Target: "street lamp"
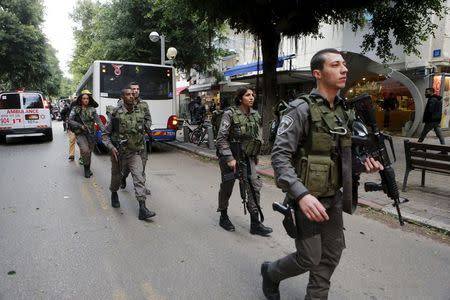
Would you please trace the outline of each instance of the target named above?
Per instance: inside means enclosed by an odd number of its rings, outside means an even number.
[[[165,37],[162,33],[160,36],[157,32],[154,31],[149,34],[149,38],[151,42],[156,42],[161,39],[161,65],[165,65],[167,63],[173,64],[173,60],[174,60],[177,54],[177,52],[176,48],[172,47],[170,47],[167,51],[166,57],[168,58],[168,61],[166,61],[164,56],[165,50]]]
[[[165,44],[165,37],[162,33],[160,36],[157,32],[154,31],[150,33],[149,36],[150,41],[155,42],[156,42],[159,40],[161,40],[161,65],[164,65],[165,59],[164,60]]]

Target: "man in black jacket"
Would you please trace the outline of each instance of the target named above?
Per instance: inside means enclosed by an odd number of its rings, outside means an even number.
[[[427,88],[425,91],[425,95],[428,100],[424,112],[423,121],[425,125],[421,134],[417,142],[423,142],[424,139],[429,131],[434,130],[441,144],[443,145],[445,144],[445,140],[442,133],[440,126],[441,119],[442,115],[442,97],[438,96],[439,95],[434,94],[434,88]]]

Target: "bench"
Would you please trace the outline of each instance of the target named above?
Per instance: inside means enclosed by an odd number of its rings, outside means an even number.
[[[406,164],[405,174],[404,178],[402,191],[405,193],[409,172],[413,170],[422,170],[421,187],[425,186],[425,171],[450,175],[450,146],[444,145],[428,144],[413,142],[408,141],[410,140],[404,140],[404,144]]]

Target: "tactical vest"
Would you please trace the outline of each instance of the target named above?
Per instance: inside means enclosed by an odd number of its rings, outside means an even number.
[[[257,111],[248,115],[244,114],[238,107],[229,107],[228,109],[232,111],[232,124],[230,132],[230,141],[238,142],[242,143],[243,149],[247,156],[252,157],[256,157],[260,152],[262,142],[259,137],[259,125],[261,121],[261,117]]]
[[[144,149],[144,113],[143,109],[135,105],[133,111],[127,112],[121,107],[112,112],[113,124],[113,129],[111,139],[113,143],[117,145],[121,140],[127,140],[123,150],[127,152],[135,152],[140,151]]]
[[[89,106],[86,110],[83,110],[81,106],[77,106],[74,108],[76,116],[75,121],[79,122],[80,124],[84,125],[89,129],[90,133],[94,134],[95,132],[95,121],[93,117],[93,114],[95,110],[95,108]],[[84,132],[79,128],[75,128],[77,129],[73,129],[73,130],[75,134],[80,134]]]
[[[341,147],[347,147],[351,146],[351,124],[354,118],[354,112],[350,110],[346,110],[342,104],[337,105],[334,109],[330,109],[323,99],[310,96],[302,97],[309,105],[310,115],[310,128],[306,142],[298,150],[295,159],[295,164],[296,172],[301,180],[312,195],[316,197],[326,197],[333,196],[342,185],[340,173],[340,151]]]

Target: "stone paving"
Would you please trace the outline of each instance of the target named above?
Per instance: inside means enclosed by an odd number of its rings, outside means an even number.
[[[421,171],[411,171],[408,178],[407,188],[406,192],[400,192],[400,196],[408,199],[410,201],[401,205],[401,212],[404,219],[450,232],[450,177],[442,174],[426,172],[426,177],[425,186],[421,188]],[[392,205],[393,201],[381,192],[365,192],[361,183],[359,191],[359,205],[368,206],[378,210],[382,210],[388,213],[396,215],[396,210]],[[405,171],[404,137],[393,136],[395,152],[397,160],[393,165],[396,175],[396,180],[400,190],[402,188]],[[183,141],[182,133],[179,130],[176,142],[167,142],[167,144],[211,159],[217,159],[214,149],[210,149],[204,145],[199,146]],[[272,168],[269,155],[262,155],[257,168],[257,173],[267,176],[273,176],[273,168]],[[371,181],[378,182],[380,181],[378,173],[373,174],[363,174],[361,177],[361,182]],[[423,143],[439,144],[438,140],[431,131]],[[446,136],[446,144],[450,145],[450,137]],[[416,138],[408,138],[412,141],[416,141]]]

